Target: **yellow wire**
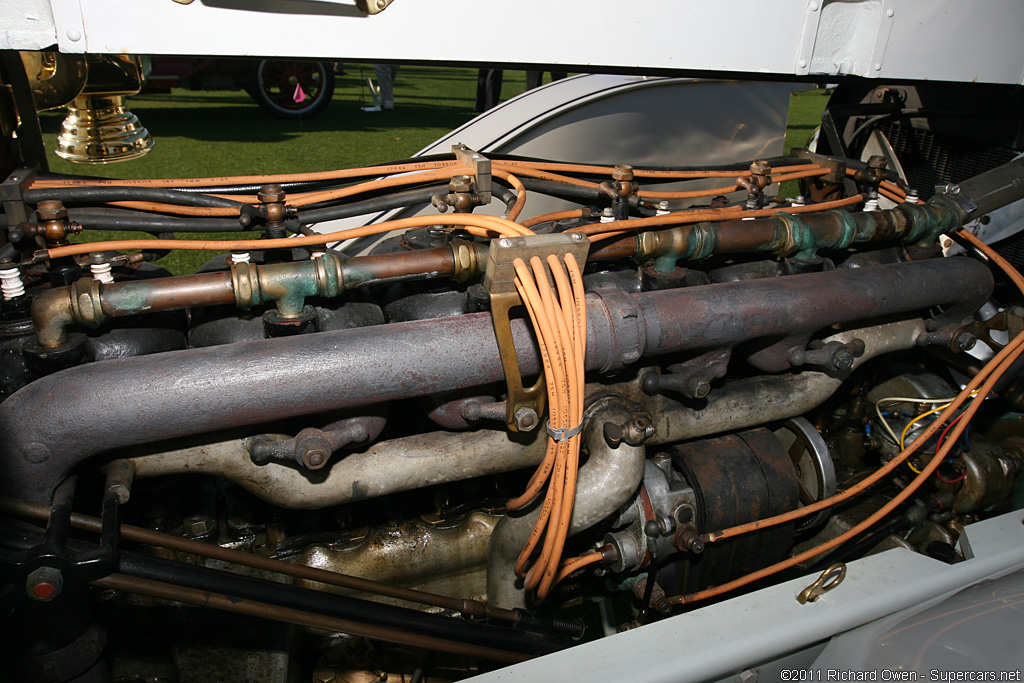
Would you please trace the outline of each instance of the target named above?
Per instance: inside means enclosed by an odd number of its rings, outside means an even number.
[[[942,411],[950,405],[950,403],[946,403],[919,415],[909,422],[904,428],[900,437],[900,447],[901,451],[905,449],[905,440],[908,432],[914,424],[929,416]],[[911,462],[908,458],[907,464],[915,473],[920,474],[921,472]]]

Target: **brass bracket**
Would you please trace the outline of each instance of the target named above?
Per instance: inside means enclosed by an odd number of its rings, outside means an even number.
[[[490,296],[492,319],[507,386],[506,421],[510,431],[531,431],[537,427],[546,405],[546,392],[543,372],[532,387],[524,387],[511,328],[509,311],[523,304],[514,283],[516,275],[513,262],[516,258],[528,263],[534,255],[544,260],[552,253],[560,258],[569,253],[573,255],[582,268],[589,250],[589,240],[581,233],[558,233],[495,239],[490,244],[484,287]],[[552,278],[545,262],[545,272]]]
[[[1011,340],[1024,331],[1024,307],[1012,307],[998,313],[985,321],[974,321],[961,327],[954,332],[950,345],[951,349],[955,351],[965,351],[971,349],[978,339],[988,345],[994,352],[998,352]],[[1005,332],[1007,336],[1007,342],[998,342],[992,335],[993,331]]]
[[[832,184],[840,184],[845,180],[847,166],[844,160],[838,158],[810,152],[806,149],[793,149],[793,154],[800,158],[805,158],[813,161],[818,165],[830,169],[831,173],[821,176],[821,181]]]
[[[465,144],[459,143],[452,146],[452,150],[458,162],[471,169],[475,179],[475,191],[479,205],[484,206],[490,203],[492,191],[491,161],[478,152],[468,148]]]

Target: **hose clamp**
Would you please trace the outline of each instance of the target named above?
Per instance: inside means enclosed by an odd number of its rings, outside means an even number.
[[[554,441],[559,442],[567,441],[574,436],[578,435],[583,430],[583,422],[572,428],[553,428],[550,424],[550,420],[546,420],[545,425],[548,434]]]

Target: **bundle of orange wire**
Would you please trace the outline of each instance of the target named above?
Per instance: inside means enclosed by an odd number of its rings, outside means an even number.
[[[538,520],[515,565],[515,574],[525,578],[526,589],[536,589],[539,597],[544,598],[560,578],[561,560],[571,521],[575,498],[584,404],[586,333],[586,304],[580,268],[572,254],[566,254],[562,260],[551,254],[543,262],[539,256],[531,257],[529,267],[521,258],[512,262],[517,275],[515,283],[536,331],[543,364],[549,400],[549,435],[546,455],[522,495],[506,504],[510,511],[521,509],[534,500],[547,485]],[[548,271],[554,280],[557,294],[550,285]],[[539,545],[539,555],[530,563]]]

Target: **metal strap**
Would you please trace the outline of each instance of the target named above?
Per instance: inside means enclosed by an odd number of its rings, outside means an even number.
[[[552,428],[548,419],[545,423],[547,432],[554,440],[560,442],[565,441],[581,432],[583,427],[583,422],[572,428]]]

